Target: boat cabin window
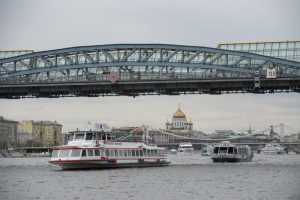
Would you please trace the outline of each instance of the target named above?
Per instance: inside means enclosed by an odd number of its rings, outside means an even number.
[[[124,152],[124,156],[127,157],[128,155],[127,151],[129,151],[125,149]]]
[[[65,157],[69,157],[70,150],[60,150],[59,157],[62,157],[60,158]]]
[[[86,156],[86,150],[82,150],[81,156],[84,157]]]
[[[115,156],[115,151],[112,149],[109,150],[109,155],[111,156]]]
[[[228,154],[233,154],[233,147],[229,147],[228,150]]]
[[[214,154],[218,154],[219,150],[219,147],[215,147],[214,150]]]
[[[219,153],[227,153],[227,149],[229,148],[226,147],[220,147],[220,149]]]
[[[75,134],[74,139],[74,141],[79,140],[84,140],[84,138],[85,134],[83,133],[79,134]]]
[[[121,149],[119,149],[119,156],[123,157],[124,155],[124,151]]]
[[[94,149],[94,155],[96,156],[100,156],[100,152],[97,148],[95,151]]]
[[[140,154],[140,156],[143,156],[143,150],[139,150]]]
[[[238,149],[234,148],[234,154],[237,154],[237,150]]]
[[[72,150],[71,155],[71,157],[80,157],[80,154],[81,150],[77,150],[79,149],[76,150]]]
[[[93,133],[86,133],[86,137],[85,140],[93,140]]]
[[[52,157],[58,157],[58,150],[53,150],[52,153]]]
[[[93,156],[93,150],[87,150],[88,156]]]
[[[107,155],[105,154],[105,150],[103,149],[98,150],[100,151],[100,155],[103,156]]]
[[[132,151],[130,150],[128,150],[128,156],[131,157],[132,155]]]

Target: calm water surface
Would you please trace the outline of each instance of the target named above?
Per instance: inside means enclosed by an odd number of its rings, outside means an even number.
[[[250,163],[214,163],[207,157],[201,157],[200,154],[195,153],[192,155],[169,155],[173,165],[168,167],[154,168],[140,168],[84,171],[61,171],[59,167],[47,163],[48,158],[0,158],[0,200],[43,199],[103,199],[107,200],[122,199],[140,199],[144,200],[169,199],[182,199],[186,200],[195,199],[220,199],[224,200],[235,199],[245,199],[249,200],[253,199],[288,200],[300,200],[300,155],[255,155],[254,161]]]

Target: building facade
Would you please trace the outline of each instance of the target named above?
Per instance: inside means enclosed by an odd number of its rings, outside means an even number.
[[[13,146],[16,144],[17,140],[17,130],[18,122],[16,121],[5,119],[4,117],[0,116],[0,148],[4,148],[8,147]]]
[[[62,125],[57,123],[55,120],[55,122],[47,121],[35,121],[29,120],[31,121],[23,121],[19,123],[18,127],[19,131],[29,133],[34,144],[40,146],[46,147],[57,146],[62,144]]]

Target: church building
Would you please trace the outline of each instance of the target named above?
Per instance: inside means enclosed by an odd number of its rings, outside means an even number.
[[[179,106],[177,110],[173,115],[172,121],[170,123],[168,119],[166,123],[166,129],[167,131],[176,132],[180,132],[184,133],[193,131],[193,124],[191,120],[187,121],[186,116]]]

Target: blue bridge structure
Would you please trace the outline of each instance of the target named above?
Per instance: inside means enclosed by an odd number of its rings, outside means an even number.
[[[37,52],[29,51],[20,52],[16,54],[6,51],[0,51],[0,98],[46,97],[51,98],[67,96],[85,96],[92,97],[112,95],[119,96],[158,95],[201,94],[250,93],[295,92],[300,92],[300,61],[273,56],[239,50],[232,50],[217,48],[164,44],[113,44],[111,45],[83,46]],[[300,52],[300,43],[296,43],[293,51]]]

